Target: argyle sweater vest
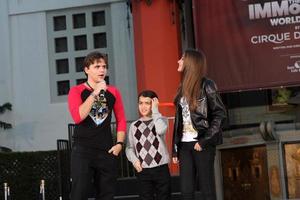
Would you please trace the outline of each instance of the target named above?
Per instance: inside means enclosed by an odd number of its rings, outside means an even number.
[[[144,121],[140,120],[137,120],[137,121],[133,123],[132,129],[130,134],[133,134],[133,142],[135,146],[136,155],[139,160],[140,161],[143,168],[151,168],[165,164],[169,163],[169,155],[164,141],[156,132],[155,126],[153,122],[153,120]]]

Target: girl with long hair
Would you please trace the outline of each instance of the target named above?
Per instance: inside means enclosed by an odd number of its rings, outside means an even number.
[[[222,132],[221,128],[226,116],[225,108],[218,93],[216,84],[205,76],[207,68],[206,58],[203,52],[199,50],[189,49],[184,52],[182,57],[178,62],[178,71],[183,74],[182,80],[179,86],[175,100],[176,112],[174,127],[173,144],[173,150],[172,154],[174,163],[179,162],[180,170],[180,177],[182,200],[193,200],[194,196],[196,183],[198,183],[204,200],[216,200],[214,172],[214,164],[216,145],[222,144]]]

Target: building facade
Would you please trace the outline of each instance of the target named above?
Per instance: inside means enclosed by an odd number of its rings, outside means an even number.
[[[13,125],[13,129],[1,130],[0,139],[0,145],[8,147],[15,151],[28,151],[56,149],[56,138],[67,138],[67,124],[72,122],[67,106],[66,99],[69,88],[83,81],[85,76],[81,68],[81,64],[84,57],[88,52],[95,50],[108,54],[109,64],[109,72],[108,79],[109,83],[117,86],[121,90],[126,111],[126,115],[129,120],[137,118],[136,107],[136,75],[133,42],[132,17],[129,8],[124,0],[93,0],[85,1],[81,0],[69,1],[43,1],[33,0],[29,1],[9,0],[0,1],[0,16],[1,34],[0,42],[2,47],[0,51],[1,68],[0,79],[0,104],[10,102],[13,106],[12,112],[5,113],[2,117]]]

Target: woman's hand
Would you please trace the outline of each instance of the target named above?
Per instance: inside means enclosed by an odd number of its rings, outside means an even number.
[[[180,163],[179,162],[178,157],[173,157],[172,160],[174,164]]]
[[[197,142],[194,146],[194,150],[199,151],[199,152],[203,150],[202,149],[201,145]]]

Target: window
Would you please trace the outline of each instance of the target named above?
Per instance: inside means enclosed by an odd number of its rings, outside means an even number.
[[[63,52],[67,52],[68,50],[67,38],[65,37],[61,37],[63,38],[55,38],[55,52],[58,53]]]
[[[106,48],[107,44],[106,39],[106,33],[97,33],[95,34],[94,35],[94,48]]]
[[[290,142],[287,142],[283,144],[283,154],[284,168],[284,172],[286,184],[285,183],[286,189],[286,191],[288,199],[299,199],[300,197],[299,176],[300,178],[300,141],[294,141]],[[276,177],[279,177],[279,173],[278,170],[271,173],[277,175]]]
[[[105,13],[104,11],[100,11],[98,12],[94,12],[92,13],[93,19],[93,26],[101,26],[105,25]]]
[[[74,29],[79,28],[85,28],[86,26],[85,13],[81,13],[83,14],[74,14],[73,17],[73,27]]]
[[[85,57],[75,57],[76,72],[83,72],[83,68],[82,68],[84,60]]]
[[[80,35],[78,36],[74,36],[74,41],[75,51],[82,50],[86,50],[87,48],[87,39],[86,35]]]
[[[54,31],[66,30],[66,16],[55,16],[57,17],[53,17],[53,23]]]
[[[93,6],[91,7],[87,7],[64,10],[51,11],[47,13],[47,26],[49,53],[49,67],[51,102],[62,102],[66,101],[69,90],[72,86],[86,82],[86,77],[83,71],[83,61],[86,55],[90,52],[96,50],[109,55],[111,59],[110,53],[111,35],[111,28],[109,18],[109,7],[105,6]],[[109,76],[105,79],[109,82]]]
[[[57,59],[56,62],[56,74],[60,74],[69,73],[69,68],[68,59]]]

